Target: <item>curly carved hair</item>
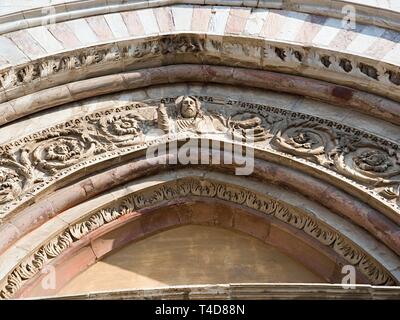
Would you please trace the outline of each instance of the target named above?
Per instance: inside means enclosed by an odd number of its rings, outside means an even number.
[[[175,101],[175,105],[178,107],[179,113],[180,114],[182,114],[182,103],[184,99],[188,98],[194,100],[195,102],[196,107],[197,111],[197,116],[202,116],[201,106],[201,102],[200,101],[197,97],[193,96],[189,96],[185,95],[186,96],[182,96],[178,97]]]

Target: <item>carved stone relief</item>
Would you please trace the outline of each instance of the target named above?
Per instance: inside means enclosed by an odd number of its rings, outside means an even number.
[[[179,134],[201,136],[206,135],[227,140],[244,142],[254,147],[265,150],[274,150],[284,157],[293,157],[304,160],[308,164],[342,177],[356,186],[361,186],[363,191],[380,197],[380,201],[390,204],[395,210],[399,210],[400,162],[399,148],[397,144],[370,134],[329,120],[264,105],[235,101],[226,98],[224,102],[214,102],[212,97],[185,97],[166,98],[151,104],[131,103],[122,107],[101,111],[61,124],[1,146],[0,177],[0,216],[4,216],[26,200],[32,197],[62,176],[70,174],[74,168],[81,168],[94,161],[110,158],[117,154],[128,153],[137,148],[144,148],[151,144],[178,139]]]
[[[11,201],[21,194],[23,190],[27,189],[31,186],[32,182],[32,172],[27,159],[27,154],[26,150],[19,150],[19,161],[17,160],[16,155],[6,154],[0,154],[0,205]]]
[[[189,196],[194,196],[215,198],[239,204],[258,211],[266,215],[273,217],[298,229],[319,241],[324,245],[331,248],[349,263],[355,266],[375,285],[394,285],[396,282],[390,274],[371,257],[345,237],[313,217],[304,214],[263,194],[259,194],[241,187],[229,185],[211,180],[201,180],[197,178],[184,178],[176,181],[170,182],[145,190],[138,191],[123,198],[115,205],[94,212],[83,220],[70,226],[53,239],[43,245],[24,261],[11,271],[0,290],[0,298],[6,299],[11,298],[18,292],[26,281],[37,275],[44,266],[60,255],[75,242],[104,225],[117,219],[122,216],[162,202]]]
[[[207,54],[219,56],[236,57],[240,56],[245,60],[258,61],[262,60],[264,66],[281,66],[298,69],[308,67],[317,70],[323,70],[335,72],[344,75],[350,75],[362,79],[368,79],[384,86],[400,86],[400,72],[393,67],[382,62],[377,66],[370,65],[374,62],[361,61],[361,58],[346,55],[317,48],[303,48],[295,45],[281,44],[253,39],[251,43],[232,42],[224,40],[215,39],[211,37],[207,38],[202,35],[188,34],[186,35],[166,35],[128,44],[122,43],[105,45],[83,49],[78,52],[64,54],[38,60],[25,65],[17,66],[0,71],[0,88],[7,90],[14,89],[19,86],[29,84],[40,78],[47,78],[64,72],[96,65],[100,67],[115,62],[131,63],[156,56],[172,55],[189,53],[194,54]]]
[[[400,164],[399,159],[400,155],[397,144],[390,145],[387,141],[379,144],[376,137],[370,137],[360,131],[356,131],[351,133],[346,130],[336,130],[342,126],[334,128],[333,123],[330,125],[322,124],[316,121],[289,121],[278,132],[272,139],[271,144],[280,149],[292,154],[305,158],[307,158],[328,168],[334,169],[338,172],[366,185],[377,187],[399,185]]]
[[[47,135],[44,140],[38,138],[34,146],[27,146],[27,150],[31,150],[32,165],[38,169],[53,174],[62,169],[70,166],[79,162],[82,158],[86,158],[95,155],[103,150],[100,144],[83,131],[81,131],[77,128],[71,128]]]

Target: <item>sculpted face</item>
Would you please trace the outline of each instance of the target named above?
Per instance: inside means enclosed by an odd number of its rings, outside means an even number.
[[[198,112],[197,105],[195,100],[189,97],[185,97],[182,101],[181,109],[181,113],[184,118],[192,118],[196,116]]]

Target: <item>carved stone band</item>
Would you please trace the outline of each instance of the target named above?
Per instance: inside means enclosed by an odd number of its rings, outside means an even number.
[[[325,173],[368,195],[371,205],[382,211],[395,221],[399,221],[399,192],[400,179],[399,148],[398,144],[351,127],[318,117],[277,108],[273,106],[230,100],[213,102],[213,97],[200,96],[196,98],[203,103],[201,118],[194,114],[193,119],[177,116],[174,101],[179,97],[167,97],[160,102],[167,105],[171,118],[157,111],[157,104],[131,103],[121,107],[99,111],[93,114],[77,118],[1,146],[0,150],[4,159],[8,159],[0,168],[2,175],[0,176],[1,204],[0,214],[4,220],[10,212],[17,212],[19,207],[30,200],[82,168],[140,150],[145,150],[151,145],[161,144],[179,139],[173,132],[190,137],[200,137],[205,133],[229,140],[237,136],[241,139],[246,137],[246,130],[252,129],[257,135],[254,143],[246,143],[252,148],[266,152],[270,157],[291,159],[299,163],[299,166],[308,166]],[[160,123],[169,133],[161,131],[155,136],[148,136],[147,132],[160,128]],[[214,115],[217,109],[219,114]]]
[[[5,92],[0,95],[0,101],[3,102],[43,89],[81,79],[82,70],[88,75],[107,75],[111,73],[134,70],[150,66],[154,67],[169,64],[179,63],[183,60],[191,63],[235,66],[263,70],[282,71],[292,73],[336,83],[340,85],[345,85],[400,101],[399,89],[400,84],[398,67],[384,62],[377,63],[374,59],[348,54],[343,54],[321,48],[308,47],[258,38],[249,38],[241,36],[217,36],[210,34],[196,34],[188,33],[180,35],[172,35],[152,36],[126,41],[119,41],[55,55],[25,64],[7,68],[0,73],[1,88]]]
[[[100,228],[133,212],[139,212],[145,209],[163,202],[190,196],[195,197],[215,198],[220,200],[234,203],[259,212],[263,215],[269,216],[293,227],[319,241],[322,245],[327,246],[347,262],[357,267],[371,284],[382,285],[394,285],[398,281],[375,260],[348,239],[319,220],[303,213],[298,208],[294,208],[289,205],[281,203],[268,196],[235,185],[231,185],[210,179],[201,179],[193,177],[176,180],[135,192],[118,200],[118,203],[103,207],[99,210],[95,209],[82,220],[69,226],[51,240],[42,245],[30,256],[11,271],[3,283],[0,293],[1,298],[10,298],[17,294],[24,284],[38,275],[43,267],[59,256],[76,242]]]

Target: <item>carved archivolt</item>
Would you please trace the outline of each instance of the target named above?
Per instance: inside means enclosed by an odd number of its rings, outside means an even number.
[[[384,196],[387,189],[393,186],[397,188],[400,182],[400,152],[396,144],[391,144],[387,141],[378,141],[378,137],[373,137],[359,130],[352,130],[337,124],[318,121],[310,121],[310,119],[297,121],[297,119],[287,120],[287,124],[283,125],[272,139],[271,144],[280,149],[292,154],[309,159],[322,165],[328,168],[335,169],[338,173],[342,174],[362,183],[375,187]]]
[[[123,215],[156,205],[162,202],[189,196],[215,198],[239,204],[277,219],[292,226],[314,238],[324,245],[330,247],[350,264],[355,266],[370,280],[371,284],[380,285],[393,285],[397,282],[383,267],[361,249],[355,246],[351,241],[318,220],[301,212],[296,209],[283,204],[263,194],[256,193],[241,187],[229,185],[214,180],[201,180],[197,178],[184,178],[148,189],[135,192],[119,200],[117,204],[110,207],[106,207],[94,212],[83,220],[70,226],[53,239],[43,245],[30,256],[11,271],[0,290],[0,298],[11,298],[19,291],[25,282],[37,275],[44,266],[60,255],[73,244],[102,226],[116,220]]]
[[[205,135],[247,144],[253,147],[265,150],[271,150],[285,157],[300,159],[309,165],[335,175],[369,193],[395,211],[399,211],[400,191],[400,157],[399,146],[395,143],[375,136],[366,132],[321,118],[264,105],[229,100],[214,102],[213,97],[199,96],[201,97],[170,97],[152,105],[138,102],[80,117],[1,146],[0,177],[0,216],[4,216],[25,201],[31,198],[62,177],[96,161],[100,161],[163,142],[177,140],[180,134],[199,137]]]
[[[174,55],[183,53],[198,54],[238,55],[259,59],[263,61],[265,65],[292,67],[299,69],[307,67],[319,70],[321,69],[372,81],[385,86],[400,86],[400,73],[396,68],[384,63],[374,66],[370,62],[366,62],[355,56],[351,56],[316,48],[309,48],[305,51],[302,47],[286,44],[276,44],[272,42],[261,42],[254,39],[251,45],[208,37],[203,35],[188,34],[184,35],[167,35],[156,38],[128,44],[124,43],[112,44],[89,48],[73,53],[68,53],[38,60],[28,64],[3,70],[0,74],[1,89],[8,90],[24,85],[32,83],[42,78],[46,78],[73,70],[95,65],[99,67],[108,65],[114,62],[121,62],[125,65],[140,60],[157,56]]]

